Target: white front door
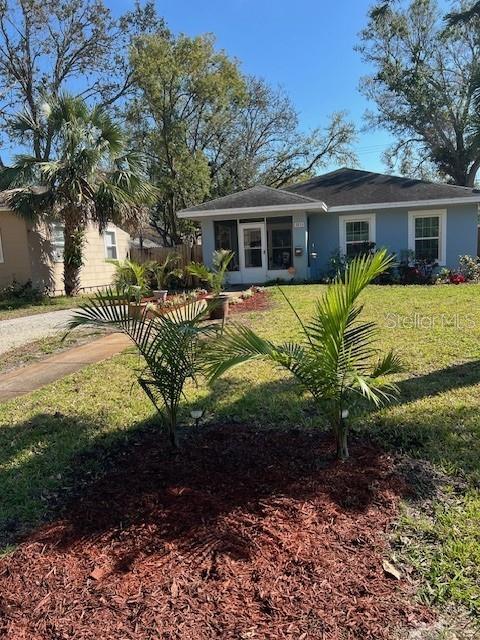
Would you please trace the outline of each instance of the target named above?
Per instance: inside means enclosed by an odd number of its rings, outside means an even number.
[[[264,222],[239,223],[239,261],[240,271],[243,283],[264,283],[267,279],[266,233]]]

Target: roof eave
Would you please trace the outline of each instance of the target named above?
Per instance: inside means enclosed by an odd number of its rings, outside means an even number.
[[[316,202],[307,202],[298,204],[282,205],[257,206],[253,207],[241,207],[222,209],[214,209],[198,211],[192,211],[184,210],[177,213],[178,217],[187,219],[198,220],[212,217],[216,218],[221,217],[232,217],[240,215],[253,214],[264,215],[268,213],[276,213],[280,214],[307,211],[327,212],[327,205],[323,202],[320,201]]]

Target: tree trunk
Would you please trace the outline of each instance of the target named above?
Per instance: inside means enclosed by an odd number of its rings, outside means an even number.
[[[343,418],[340,418],[338,422],[335,430],[337,450],[337,458],[342,461],[344,461],[349,458],[348,443],[348,427]]]
[[[80,216],[75,210],[70,210],[64,214],[64,282],[65,292],[67,296],[72,296],[77,294],[80,286],[80,271],[83,261],[83,249],[85,234],[85,229]]]
[[[173,448],[178,449],[179,447],[178,437],[177,430],[177,415],[175,410],[170,410],[172,411],[168,411],[168,433],[171,444]]]

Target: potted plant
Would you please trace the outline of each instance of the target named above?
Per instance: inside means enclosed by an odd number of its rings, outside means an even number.
[[[213,303],[212,309],[210,315],[210,319],[222,319],[228,317],[229,305],[229,299],[228,295],[222,293],[224,286],[228,267],[235,254],[231,251],[221,249],[213,252],[212,269],[201,263],[191,263],[187,268],[188,272],[192,275],[196,277],[201,281],[206,283],[211,292],[211,299]]]
[[[153,290],[153,296],[157,301],[165,302],[168,294],[168,286],[171,279],[175,272],[175,270],[180,258],[177,253],[168,254],[163,263],[157,262],[152,264],[150,268],[153,278],[156,284],[157,288]]]

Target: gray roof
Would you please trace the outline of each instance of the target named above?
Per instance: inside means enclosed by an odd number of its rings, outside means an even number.
[[[260,185],[197,205],[183,210],[183,214],[229,209],[256,207],[295,205],[310,203],[326,204],[328,208],[338,206],[347,206],[389,203],[465,198],[475,196],[480,199],[480,190],[466,187],[424,181],[348,168],[342,168],[335,171],[280,189]]]
[[[277,206],[317,202],[317,198],[311,198],[301,194],[293,193],[280,189],[260,185],[245,190],[212,200],[203,203],[183,210],[183,212],[196,212],[227,209],[268,206]]]
[[[429,182],[407,178],[376,173],[348,168],[342,168],[337,170],[284,188],[289,192],[325,202],[328,207],[381,203],[386,203],[456,198],[480,196],[480,190],[452,185]]]

